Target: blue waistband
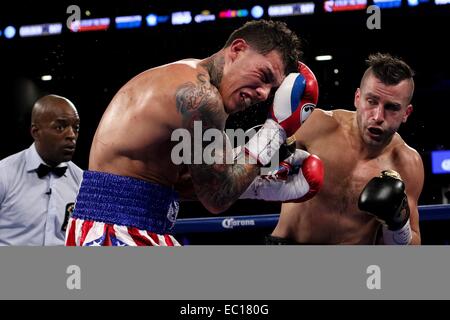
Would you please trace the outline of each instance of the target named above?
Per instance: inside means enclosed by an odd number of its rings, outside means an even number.
[[[161,234],[169,233],[175,223],[179,207],[177,192],[168,187],[133,178],[100,172],[89,171],[85,171],[76,202],[73,217],[81,219],[128,226]]]

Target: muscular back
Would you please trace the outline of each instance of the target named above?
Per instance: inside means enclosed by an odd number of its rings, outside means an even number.
[[[306,148],[309,152],[317,155],[323,160],[325,167],[325,180],[321,191],[312,199],[303,203],[289,203],[283,204],[279,222],[272,235],[276,236],[290,238],[300,243],[343,244],[373,244],[376,240],[379,224],[372,216],[360,211],[357,206],[357,200],[363,188],[371,178],[378,175],[382,170],[393,169],[399,172],[405,178],[410,179],[404,169],[417,164],[408,162],[411,157],[417,160],[418,154],[407,146],[397,133],[390,143],[379,156],[372,158],[364,154],[354,122],[355,113],[343,110],[328,112],[318,109],[312,115],[296,135],[302,146]]]
[[[136,76],[121,88],[110,103],[101,120],[92,143],[89,162],[89,169],[138,178],[148,181],[170,186],[176,183],[179,173],[179,167],[173,164],[170,157],[174,142],[171,142],[171,134],[174,129],[182,127],[182,118],[176,107],[176,92],[179,87],[195,78],[199,71],[198,60],[185,60],[179,62],[148,70]]]

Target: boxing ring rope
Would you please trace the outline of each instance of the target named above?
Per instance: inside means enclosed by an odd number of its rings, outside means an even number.
[[[245,229],[250,229],[275,228],[279,218],[279,213],[275,214],[254,215],[236,216],[211,217],[203,218],[196,218],[178,219],[172,232],[176,234],[191,233],[214,232],[223,232],[240,230]],[[450,220],[450,205],[427,205],[419,206],[419,213],[420,221]]]

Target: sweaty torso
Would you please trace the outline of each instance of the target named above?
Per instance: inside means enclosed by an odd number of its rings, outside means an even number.
[[[171,162],[171,151],[176,142],[171,142],[171,133],[177,128],[182,127],[182,118],[176,107],[176,91],[188,74],[188,79],[198,72],[198,60],[184,60],[175,63],[148,70],[136,76],[120,89],[111,102],[104,114],[97,129],[91,148],[89,162],[89,170],[99,171],[137,178],[147,181],[169,186],[173,186],[178,179],[180,167]]]
[[[396,134],[390,144],[380,155],[374,158],[367,158],[363,156],[356,145],[355,135],[352,131],[353,112],[341,110],[323,113],[321,121],[329,121],[328,129],[308,141],[307,149],[310,153],[318,155],[324,163],[325,169],[325,178],[323,186],[319,193],[311,200],[301,203],[284,203],[279,222],[272,235],[276,236],[290,238],[300,243],[325,244],[374,244],[377,237],[377,231],[380,225],[373,216],[359,210],[357,206],[359,195],[364,187],[371,178],[379,175],[382,170],[391,169],[401,172],[398,159],[398,154],[404,146],[404,141]]]

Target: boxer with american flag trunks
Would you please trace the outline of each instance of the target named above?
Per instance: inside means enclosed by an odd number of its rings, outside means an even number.
[[[317,101],[317,82],[307,67],[298,63],[299,51],[299,39],[284,23],[260,20],[249,22],[233,32],[222,49],[204,60],[188,59],[147,70],[132,79],[119,90],[104,113],[94,137],[90,152],[89,169],[85,173],[66,235],[66,246],[180,245],[170,233],[177,216],[180,196],[175,187],[180,179],[180,173],[187,168],[197,198],[212,214],[224,211],[244,193],[250,197],[275,201],[300,200],[315,193],[323,178],[320,159],[304,152],[296,151],[286,159],[286,167],[302,164],[302,170],[279,179],[278,170],[273,173],[274,179],[259,179],[260,167],[270,163],[272,157],[289,136],[301,125],[303,110]],[[273,105],[271,114],[257,134],[242,148],[236,158],[231,155],[232,150],[223,145],[223,149],[215,149],[215,159],[225,159],[211,164],[190,162],[176,165],[171,156],[174,144],[170,137],[175,130],[182,128],[195,136],[194,125],[200,121],[202,134],[209,129],[217,130],[225,142],[226,137],[223,132],[228,115],[268,99],[272,93],[288,96],[292,99],[274,99],[274,101],[289,101]],[[206,145],[198,146],[192,145],[193,149],[204,149]],[[228,159],[244,159],[244,163],[233,160],[229,164]]]

